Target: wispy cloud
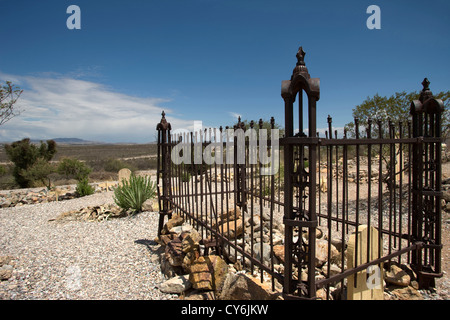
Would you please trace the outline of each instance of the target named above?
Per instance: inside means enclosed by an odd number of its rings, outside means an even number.
[[[0,141],[13,141],[27,137],[41,139],[47,139],[59,137],[75,137],[90,140],[112,142],[146,142],[154,140],[156,125],[161,117],[161,110],[165,110],[167,119],[176,127],[190,127],[193,122],[171,117],[172,110],[165,108],[163,104],[170,101],[169,99],[154,97],[138,97],[116,92],[102,84],[69,77],[55,75],[37,76],[19,76],[0,73],[0,81],[10,80],[25,89],[17,104],[20,109],[24,110],[20,116],[14,118],[0,128]]]
[[[242,119],[242,115],[238,113],[233,112],[229,112],[229,115],[236,119],[237,121],[240,116]]]

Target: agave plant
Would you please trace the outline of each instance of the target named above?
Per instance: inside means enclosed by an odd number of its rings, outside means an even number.
[[[120,207],[125,210],[132,209],[138,212],[142,211],[142,205],[146,200],[154,197],[156,193],[156,184],[147,176],[143,177],[132,174],[128,182],[126,179],[122,180],[122,185],[114,189],[114,200],[116,204]]]

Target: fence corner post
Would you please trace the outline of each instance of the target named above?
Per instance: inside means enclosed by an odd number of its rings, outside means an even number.
[[[434,278],[443,276],[441,269],[441,251],[442,247],[441,236],[441,203],[442,195],[441,176],[442,172],[441,165],[441,149],[442,137],[441,118],[444,107],[442,100],[435,99],[429,88],[430,83],[426,77],[422,83],[423,88],[418,99],[411,102],[410,112],[413,124],[413,138],[418,138],[413,147],[413,153],[412,212],[412,230],[411,241],[417,245],[417,249],[413,251],[411,265],[417,274],[420,289],[426,289],[435,286]]]
[[[170,184],[170,134],[171,127],[170,123],[166,120],[164,111],[162,111],[162,116],[161,121],[157,125],[156,129],[158,133],[157,150],[157,185],[158,199],[159,213],[158,236],[160,236],[163,227],[165,215],[170,219],[171,218],[172,210],[170,210],[170,201],[169,203],[171,189]],[[162,189],[160,183],[160,178],[162,181]]]

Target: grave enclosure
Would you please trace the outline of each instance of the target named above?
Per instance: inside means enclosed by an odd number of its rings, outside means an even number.
[[[355,136],[338,138],[330,116],[327,120],[328,130],[323,138],[317,131],[316,110],[320,96],[320,83],[318,78],[311,78],[304,61],[305,53],[300,46],[291,79],[282,82],[281,95],[284,101],[285,119],[285,131],[279,142],[278,173],[271,175],[262,175],[263,164],[247,161],[243,163],[172,163],[171,152],[178,145],[193,150],[199,146],[203,149],[212,143],[223,145],[223,153],[237,158],[239,151],[249,160],[251,150],[248,139],[243,148],[226,148],[226,141],[234,140],[237,146],[237,137],[228,137],[228,128],[208,129],[182,134],[172,134],[164,113],[158,126],[158,199],[160,218],[158,234],[162,232],[165,221],[177,213],[197,230],[201,237],[202,256],[214,251],[228,261],[237,262],[250,271],[259,273],[262,282],[265,274],[269,274],[273,289],[276,281],[282,285],[284,299],[315,299],[320,289],[328,299],[336,288],[341,288],[338,294],[357,299],[361,282],[369,277],[368,268],[376,265],[383,273],[383,268],[393,263],[410,266],[416,275],[420,289],[435,286],[434,279],[441,276],[441,123],[442,101],[434,98],[429,88],[429,81],[425,78],[419,101],[411,101],[410,110],[412,120],[406,123],[394,123],[387,119],[367,119],[367,126],[360,127],[360,119],[354,119]],[[268,155],[274,155],[278,152],[270,139],[267,144]],[[262,121],[256,123],[252,121],[249,128],[262,129]],[[240,120],[233,129],[247,129]],[[304,118],[308,129],[304,134]],[[274,118],[270,122],[274,129]]]

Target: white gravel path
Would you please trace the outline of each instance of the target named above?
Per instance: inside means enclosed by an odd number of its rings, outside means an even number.
[[[13,276],[8,280],[0,282],[0,299],[148,299],[155,300],[176,298],[175,296],[162,293],[155,287],[165,279],[160,271],[160,265],[154,252],[159,246],[153,241],[157,232],[158,214],[154,212],[145,212],[129,217],[100,222],[69,221],[63,222],[49,221],[64,212],[80,209],[84,207],[112,203],[112,192],[105,192],[77,199],[11,208],[0,209],[0,256],[13,256]]]

